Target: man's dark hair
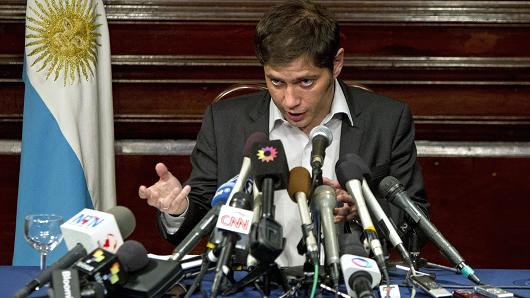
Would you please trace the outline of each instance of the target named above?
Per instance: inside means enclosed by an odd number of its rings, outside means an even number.
[[[257,25],[255,41],[257,58],[262,65],[285,65],[300,57],[305,56],[313,62],[315,66],[329,68],[332,72],[334,58],[339,48],[339,26],[333,14],[321,5],[310,1],[298,0],[285,2],[272,8],[269,12],[264,15]]]

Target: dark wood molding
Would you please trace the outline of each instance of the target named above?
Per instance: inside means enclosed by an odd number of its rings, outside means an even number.
[[[401,80],[390,81],[386,78],[380,80],[370,79],[374,84],[436,84],[443,80],[445,84],[479,85],[484,84],[509,85],[530,85],[530,57],[496,57],[412,56],[373,56],[347,55],[345,59],[344,69],[343,73],[347,74],[351,71],[363,72],[377,70],[383,72],[392,71],[398,73]],[[223,68],[223,73],[233,72],[225,69],[247,69],[258,70],[255,80],[262,77],[262,71],[261,66],[254,56],[197,55],[112,55],[112,69],[118,69],[118,72],[114,71],[114,82],[177,82],[179,78],[166,71],[172,68],[176,69],[180,68],[193,71],[194,68],[204,73],[213,74],[217,68]],[[20,80],[23,55],[0,54],[0,82]],[[404,81],[403,77],[410,77],[407,72],[414,74],[419,70],[424,70],[420,77],[424,78],[427,72],[437,73],[450,71],[455,73],[464,71],[472,75],[466,75],[466,80],[457,76],[443,77],[436,80],[426,80],[419,77]],[[488,80],[482,75],[484,71],[494,71],[497,75]],[[214,79],[215,75],[208,75],[212,78],[200,80],[209,82],[218,81],[227,82],[231,79]],[[193,74],[185,76],[189,82],[193,81]],[[143,72],[137,75],[134,71],[141,67]],[[163,73],[164,77],[156,75],[156,71]],[[184,83],[184,78],[180,76],[180,81]],[[244,80],[242,74],[238,81]]]
[[[323,2],[329,9],[333,11],[341,22],[372,23],[449,23],[496,24],[501,25],[530,23],[530,4],[526,1],[380,1],[348,1],[328,0]],[[212,0],[182,1],[154,0],[149,1],[135,0],[108,0],[104,1],[109,22],[160,22],[183,21],[236,21],[255,22],[273,5],[281,1],[240,0],[222,1],[215,1],[215,9],[212,9]],[[23,21],[25,17],[25,0],[5,0],[0,5],[0,21]]]

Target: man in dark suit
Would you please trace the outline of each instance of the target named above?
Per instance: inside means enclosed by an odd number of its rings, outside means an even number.
[[[289,167],[303,166],[310,169],[308,153],[312,150],[308,134],[317,125],[325,125],[332,131],[334,140],[327,150],[323,169],[324,183],[335,187],[339,206],[334,213],[336,222],[351,222],[357,214],[352,198],[338,183],[334,171],[335,164],[339,157],[349,153],[357,153],[372,170],[371,189],[383,178],[390,174],[399,179],[412,199],[427,213],[429,205],[425,195],[422,176],[417,162],[412,116],[406,104],[362,89],[349,86],[337,79],[342,69],[344,58],[344,49],[339,47],[339,27],[333,15],[323,7],[307,1],[289,1],[275,7],[260,20],[256,30],[256,54],[263,67],[268,90],[216,103],[207,108],[191,159],[193,170],[184,188],[162,163],[155,167],[160,180],[150,187],[140,186],[138,195],[159,210],[159,226],[165,238],[175,243],[181,241],[210,208],[210,201],[218,186],[238,174],[243,158],[243,147],[249,135],[257,131],[265,132],[271,139],[279,139],[284,143]],[[277,261],[284,266],[300,265],[304,259],[296,253],[296,245],[301,236],[300,221],[295,204],[289,200],[286,191],[275,196],[276,211],[275,219],[282,224],[287,241],[285,250]],[[398,225],[405,222],[403,212],[379,199],[383,207]],[[360,236],[356,234],[358,244]]]

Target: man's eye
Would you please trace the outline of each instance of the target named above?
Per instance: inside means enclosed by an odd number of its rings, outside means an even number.
[[[276,86],[280,86],[282,83],[282,81],[275,79],[271,79],[271,83]]]
[[[307,87],[312,85],[314,82],[314,80],[310,79],[304,79],[306,80],[301,80],[300,83],[303,87]]]

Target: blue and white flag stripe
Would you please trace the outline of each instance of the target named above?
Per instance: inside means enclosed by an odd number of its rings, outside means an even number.
[[[83,208],[106,210],[115,206],[114,142],[110,50],[108,28],[102,0],[28,0],[26,15],[26,41],[24,71],[25,92],[21,159],[17,213],[17,223],[13,265],[38,265],[38,253],[29,246],[23,236],[23,223],[25,215],[39,213],[53,213],[61,215],[66,220]],[[63,244],[50,254],[49,263],[64,254],[66,248]]]

